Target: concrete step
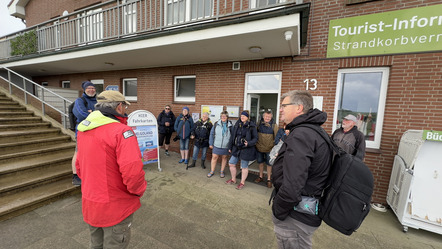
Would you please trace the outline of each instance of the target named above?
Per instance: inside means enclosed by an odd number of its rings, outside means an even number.
[[[0,100],[0,106],[20,106],[19,103],[12,100]]]
[[[1,124],[0,122],[0,132],[5,131],[14,131],[27,130],[42,129],[46,129],[51,127],[51,123],[41,122],[39,123],[34,123],[24,124],[26,123],[20,124]]]
[[[40,122],[42,121],[42,118],[37,116],[32,116],[34,117],[0,117],[0,123],[1,125],[6,124],[26,124]]]
[[[30,139],[35,139],[53,137],[61,134],[60,129],[54,128],[49,128],[47,129],[30,130],[10,131],[1,131],[0,134],[0,144],[5,143],[15,142],[26,141]]]
[[[6,175],[11,175],[16,174],[18,175],[26,171],[40,170],[46,167],[50,167],[54,165],[66,163],[66,162],[70,163],[74,154],[74,150],[67,150],[38,156],[38,160],[35,158],[30,158],[17,160],[6,162],[0,164],[0,178]]]
[[[72,171],[70,162],[62,164],[56,165],[46,168],[42,170],[38,170],[23,172],[19,175],[13,174],[2,176],[0,180],[0,197],[2,198],[8,195],[34,188],[38,186],[56,181],[67,176],[72,176]]]
[[[21,112],[26,111],[26,108],[22,106],[18,106],[20,105],[16,106],[0,106],[0,112]]]
[[[15,117],[31,117],[35,114],[31,111],[22,111],[12,112],[4,111],[0,111],[0,118]]]
[[[22,214],[39,207],[54,201],[63,197],[69,195],[75,194],[80,192],[80,188],[72,185],[72,179],[70,175],[56,181],[45,185],[39,186],[29,190],[8,195],[0,198],[0,220],[4,220]]]
[[[44,148],[51,145],[66,143],[71,141],[71,137],[67,135],[58,135],[60,136],[49,137],[51,138],[30,139],[23,141],[7,143],[0,143],[0,155],[6,155],[12,153],[17,153],[35,149],[38,148]]]
[[[54,153],[70,151],[73,153],[77,144],[74,142],[67,142],[69,143],[65,143],[53,145],[48,146],[44,148],[40,148],[27,151],[24,152],[12,153],[5,155],[0,155],[0,165],[4,163],[10,162],[15,160],[19,160],[33,158],[37,161],[40,156],[51,154]]]

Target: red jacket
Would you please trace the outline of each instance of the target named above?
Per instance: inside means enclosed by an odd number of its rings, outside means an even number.
[[[141,206],[140,199],[144,192],[147,184],[145,180],[141,155],[136,136],[131,128],[124,124],[128,118],[119,118],[123,123],[111,118],[105,116],[99,111],[93,111],[78,127],[78,133],[77,142],[78,148],[76,164],[77,174],[81,178],[82,182],[81,188],[82,192],[82,209],[85,222],[95,227],[107,227],[115,225],[119,223],[137,210]]]

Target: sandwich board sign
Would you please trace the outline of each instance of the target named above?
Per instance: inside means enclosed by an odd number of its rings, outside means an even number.
[[[128,120],[128,124],[134,131],[137,138],[140,151],[142,157],[143,165],[154,163],[158,163],[158,170],[162,171],[160,164],[160,160],[158,144],[158,130],[156,117],[150,112],[145,110],[137,110],[129,114]]]

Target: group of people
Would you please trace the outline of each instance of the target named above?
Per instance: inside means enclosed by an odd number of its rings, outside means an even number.
[[[226,111],[222,112],[218,121],[212,125],[207,112],[194,124],[187,107],[183,108],[182,112],[176,119],[168,104],[158,117],[160,145],[165,141],[165,152],[167,156],[172,132],[178,132],[175,140],[180,139],[181,163],[188,163],[189,140],[194,139],[194,153],[190,167],[194,167],[200,150],[202,151],[201,167],[206,168],[204,163],[208,147],[212,149],[211,169],[207,176],[212,177],[215,173],[216,163],[221,156],[221,166],[220,177],[225,177],[224,172],[228,160],[231,177],[225,184],[236,184],[236,164],[240,161],[241,179],[236,188],[243,189],[248,173],[248,164],[255,159],[259,162],[260,174],[257,182],[264,180],[263,169],[267,165],[267,182],[269,187],[275,186],[271,197],[274,228],[279,248],[311,248],[311,237],[321,223],[321,219],[315,215],[298,212],[293,208],[306,196],[319,198],[326,184],[333,154],[327,142],[313,130],[303,124],[321,126],[327,119],[327,114],[313,107],[313,98],[308,91],[291,91],[283,95],[280,109],[281,119],[284,123],[284,128],[278,130],[270,112],[265,112],[257,125],[251,121],[249,111],[243,110],[239,119],[233,126]],[[84,220],[90,227],[91,248],[126,248],[130,240],[130,229],[134,212],[141,207],[140,199],[144,193],[147,184],[135,133],[127,124],[126,108],[130,105],[119,91],[105,91],[96,96],[94,85],[88,81],[83,83],[84,95],[75,102],[74,111],[78,121],[76,129],[77,146],[73,161],[74,169],[73,183],[82,186],[82,208]],[[356,129],[357,119],[353,114],[345,116],[341,127],[334,132],[332,137],[336,144],[349,153],[363,159],[365,152],[365,136]],[[269,153],[276,144],[280,146],[272,166]]]

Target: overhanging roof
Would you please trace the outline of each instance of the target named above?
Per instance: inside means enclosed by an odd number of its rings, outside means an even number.
[[[285,8],[244,16],[229,20],[209,22],[163,31],[153,34],[130,37],[115,41],[98,43],[67,50],[53,52],[43,55],[30,56],[19,60],[1,63],[2,65],[20,73],[31,76],[64,74],[157,67],[221,62],[251,60],[275,57],[295,56],[299,54],[301,42],[301,10],[306,11],[298,6],[294,8]],[[250,52],[250,47],[258,47],[262,50],[257,53]],[[286,40],[285,33],[290,30],[293,34],[290,40]]]

